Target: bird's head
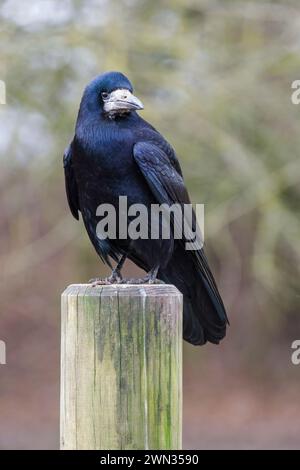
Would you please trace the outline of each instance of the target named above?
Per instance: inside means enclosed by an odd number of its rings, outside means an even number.
[[[139,110],[143,109],[143,104],[133,93],[133,88],[126,76],[119,72],[107,72],[95,78],[86,88],[83,98],[83,100],[89,109],[99,109],[103,115],[109,118],[114,118],[117,116],[123,116],[133,111]]]

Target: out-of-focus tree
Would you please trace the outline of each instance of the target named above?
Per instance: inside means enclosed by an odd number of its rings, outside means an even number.
[[[0,5],[0,79],[5,80],[7,91],[7,105],[0,105],[1,201],[0,240],[1,290],[1,326],[16,345],[16,362],[25,366],[19,352],[27,349],[35,331],[41,340],[34,339],[29,363],[36,354],[45,359],[49,355],[57,365],[58,297],[65,284],[82,281],[105,272],[87,239],[82,225],[72,219],[65,198],[61,154],[72,136],[77,110],[84,85],[94,76],[106,70],[120,70],[129,76],[145,106],[143,116],[162,132],[174,146],[181,160],[186,182],[194,202],[205,203],[206,243],[232,323],[228,339],[222,348],[222,365],[232,364],[249,374],[279,378],[291,371],[273,365],[284,360],[279,344],[288,344],[299,321],[300,298],[299,289],[300,244],[299,197],[299,108],[291,102],[291,83],[300,76],[300,17],[298,1],[245,1],[177,0],[161,2],[150,0],[63,0],[30,0],[3,0]],[[200,353],[187,348],[186,353],[213,366],[220,361],[220,349],[208,347]],[[56,370],[48,368],[54,383]]]

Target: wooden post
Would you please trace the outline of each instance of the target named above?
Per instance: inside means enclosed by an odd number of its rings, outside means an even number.
[[[161,284],[155,285],[119,285],[110,286],[72,285],[67,288],[62,295],[61,368],[61,449],[181,449],[182,415],[182,295],[174,286]]]

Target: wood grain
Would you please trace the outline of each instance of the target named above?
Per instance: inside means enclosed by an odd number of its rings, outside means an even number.
[[[182,413],[182,294],[172,285],[117,285],[93,287],[81,284],[69,286],[62,295],[61,336],[61,449],[181,449]]]

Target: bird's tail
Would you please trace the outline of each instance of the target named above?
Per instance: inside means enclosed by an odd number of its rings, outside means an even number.
[[[159,277],[166,282],[174,284],[182,293],[184,302],[183,311],[183,336],[185,340],[194,345],[203,345],[208,341],[212,343],[217,344],[225,337],[228,321],[225,308],[202,249],[196,256],[187,256],[179,250],[173,256],[171,260],[163,271],[159,273]]]

